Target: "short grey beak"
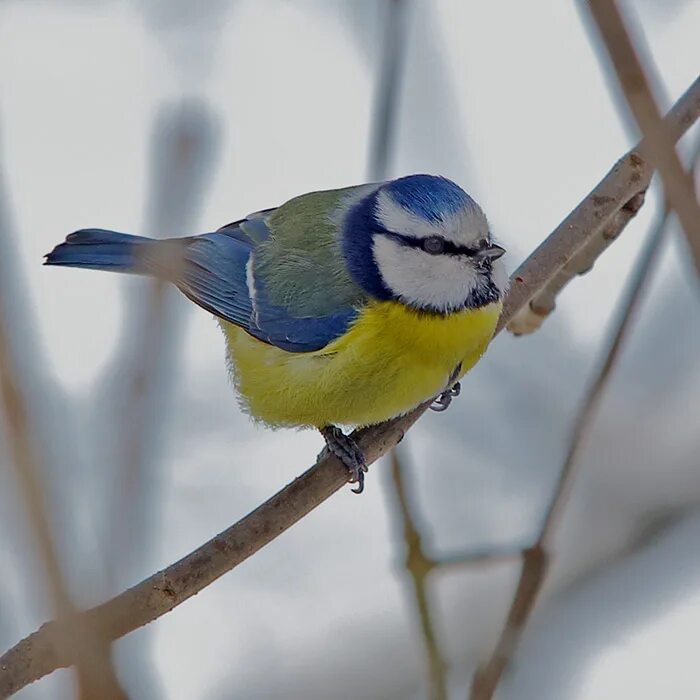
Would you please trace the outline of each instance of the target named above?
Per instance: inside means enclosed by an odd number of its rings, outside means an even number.
[[[502,256],[506,251],[503,247],[493,244],[489,246],[482,249],[475,253],[474,257],[478,260],[487,259],[491,261],[496,260]]]

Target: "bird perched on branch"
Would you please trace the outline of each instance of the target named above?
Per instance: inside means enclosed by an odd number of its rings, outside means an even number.
[[[188,298],[217,317],[225,335],[232,376],[246,412],[269,426],[315,426],[323,434],[329,450],[345,464],[361,493],[367,464],[358,445],[337,426],[367,426],[395,417],[438,395],[433,407],[443,411],[459,389],[458,379],[478,361],[493,336],[507,279],[500,257],[506,251],[494,243],[484,214],[474,200],[448,178],[426,175],[413,175],[390,181],[300,195],[279,207],[256,213],[211,233],[183,238],[156,240],[100,229],[85,229],[71,234],[46,257],[45,264],[144,274],[171,282]]]

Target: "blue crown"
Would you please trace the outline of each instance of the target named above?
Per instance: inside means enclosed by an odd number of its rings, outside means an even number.
[[[429,221],[436,223],[441,221],[447,216],[453,215],[465,208],[476,206],[474,200],[456,184],[450,180],[441,176],[418,174],[397,179],[384,185],[383,189],[391,195],[392,199],[409,211]]]

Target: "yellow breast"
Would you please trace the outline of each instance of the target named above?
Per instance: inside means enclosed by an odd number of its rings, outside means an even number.
[[[370,425],[406,412],[443,390],[455,368],[461,363],[460,377],[475,364],[484,352],[493,334],[501,309],[501,304],[492,304],[477,310],[467,310],[444,317],[417,312],[397,302],[376,302],[369,305],[345,334],[321,350],[308,353],[289,353],[254,338],[233,324],[221,322],[227,341],[231,370],[244,407],[255,418],[272,426]]]

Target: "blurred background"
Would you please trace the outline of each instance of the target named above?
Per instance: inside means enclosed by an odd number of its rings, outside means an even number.
[[[461,0],[135,0],[71,1],[0,1],[0,299],[46,489],[51,529],[70,590],[81,607],[101,602],[176,560],[251,510],[312,464],[323,442],[317,433],[258,429],[241,413],[227,377],[222,334],[206,312],[137,278],[41,267],[42,256],[74,229],[96,226],[160,237],[205,232],[301,193],[422,171],[454,178],[483,206],[513,270],[638,138],[615,98],[585,11],[559,0],[468,2]],[[587,443],[579,474],[554,542],[554,561],[543,596],[497,697],[521,700],[700,697],[696,655],[700,610],[700,331],[697,277],[674,223],[657,272]],[[118,674],[131,697],[141,699],[371,698],[404,700],[426,698],[425,651],[405,559],[403,527],[388,462],[372,467],[362,498],[343,490],[254,557],[161,619],[114,644]],[[572,282],[540,332],[522,339],[502,334],[463,384],[463,394],[444,415],[426,415],[401,445],[410,507],[430,551],[439,557],[472,550],[516,552],[534,539],[564,459],[573,418],[595,369],[613,310],[660,203],[658,182],[639,215],[588,275]],[[452,698],[465,698],[471,675],[495,644],[520,568],[516,558],[498,563],[449,567],[429,579],[431,611]],[[45,577],[10,458],[6,430],[0,430],[0,651],[8,648],[53,615]],[[639,0],[622,4],[649,63],[664,110],[695,80],[700,64],[700,2]],[[71,673],[62,670],[18,693],[21,699],[73,697]]]

